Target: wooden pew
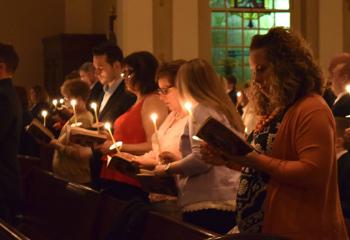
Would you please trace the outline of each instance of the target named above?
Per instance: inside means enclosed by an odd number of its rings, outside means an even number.
[[[289,240],[289,238],[279,236],[275,235],[266,234],[248,233],[241,233],[237,234],[230,234],[223,236],[210,238],[206,240]]]
[[[150,212],[145,226],[143,235],[141,240],[165,240],[163,239],[171,240],[199,240],[206,239],[214,237],[219,236],[219,235],[206,230],[186,223],[173,218],[168,217],[155,212]]]
[[[81,185],[70,183],[53,175],[53,174],[38,169],[35,169],[27,176],[25,188],[25,195],[24,214],[22,221],[19,225],[20,230],[33,239],[81,239],[94,239],[93,234],[99,201],[99,193],[87,187]]]
[[[100,192],[100,197],[98,209],[98,213],[96,217],[95,222],[93,233],[93,239],[100,240],[106,240],[107,237],[116,221],[118,221],[118,220],[126,206],[127,206],[127,203],[117,199],[104,192]]]
[[[1,219],[0,220],[0,239],[3,240],[31,240],[28,238],[20,232],[15,228],[11,226],[7,223]]]
[[[20,167],[20,173],[22,178],[24,178],[34,167],[39,168],[41,164],[41,162],[40,158],[31,156],[23,155],[17,155],[17,159],[19,163]]]

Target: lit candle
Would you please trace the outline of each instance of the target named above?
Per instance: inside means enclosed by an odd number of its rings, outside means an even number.
[[[44,110],[41,112],[41,114],[43,118],[43,125],[46,126],[46,118],[48,114],[48,111]]]
[[[155,132],[157,132],[157,127],[156,122],[158,118],[158,115],[156,113],[152,113],[150,116],[151,120],[152,120]]]
[[[97,125],[99,121],[98,119],[97,108],[97,104],[94,102],[92,102],[90,106],[94,111],[96,122]]]
[[[158,150],[158,154],[156,154],[156,159],[159,160],[158,157],[158,156],[161,152],[160,142],[159,140],[157,126],[156,122],[158,118],[158,115],[156,113],[152,113],[150,116],[151,119],[153,123],[155,134],[156,146],[157,144]]]
[[[107,121],[104,125],[104,127],[108,132],[111,138],[113,145],[111,146],[114,146],[117,150],[118,153],[120,153],[119,147],[117,146],[112,133],[111,128],[111,124],[108,122]]]
[[[60,101],[59,102],[61,105],[64,104],[64,99],[62,98],[58,100]]]
[[[76,110],[75,107],[77,103],[77,100],[76,99],[72,99],[70,102],[71,105],[73,109],[74,117],[75,125],[78,125],[77,122]]]
[[[57,99],[53,99],[52,104],[53,104],[55,108],[57,108],[58,100]]]
[[[241,91],[238,91],[236,95],[237,97],[241,97],[242,95]]]
[[[186,102],[184,105],[185,108],[188,112],[190,117],[192,117],[192,104],[190,102]]]
[[[193,131],[193,124],[195,121],[194,116],[193,118],[192,108],[192,104],[189,102],[185,102],[184,104],[184,108],[188,111],[189,115],[189,122],[188,129],[189,127],[190,142],[192,148],[193,145],[193,137],[192,139]]]
[[[345,90],[348,92],[346,93],[350,93],[350,84],[348,84],[345,86]]]

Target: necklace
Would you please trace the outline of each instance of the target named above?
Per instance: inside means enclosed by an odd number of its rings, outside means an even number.
[[[260,133],[276,116],[280,113],[281,109],[282,108],[276,108],[273,112],[268,115],[262,115],[259,121],[256,125],[254,132],[256,133]]]

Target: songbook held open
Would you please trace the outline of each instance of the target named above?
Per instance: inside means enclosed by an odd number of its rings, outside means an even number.
[[[213,117],[209,117],[202,125],[196,134],[196,136],[203,140],[210,146],[219,150],[223,152],[229,156],[243,156],[254,150],[254,147],[249,144],[244,138],[242,134],[237,131],[233,129],[230,129],[220,122]]]
[[[104,143],[107,139],[107,136],[98,132],[98,131],[91,130],[79,127],[71,127],[69,133],[69,141],[73,143],[76,143],[81,145],[92,146],[95,144],[100,144]]]
[[[32,136],[39,142],[48,143],[53,139],[55,138],[54,134],[37,119],[35,118],[33,118],[32,122],[25,128],[26,132]]]

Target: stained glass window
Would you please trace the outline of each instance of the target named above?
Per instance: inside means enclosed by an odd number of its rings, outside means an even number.
[[[238,78],[240,85],[250,80],[249,60],[249,47],[252,37],[256,34],[265,34],[271,28],[277,26],[290,27],[290,0],[209,0],[209,5],[211,9],[211,24],[212,46],[212,63],[219,74],[223,75],[225,70],[225,65],[234,66],[233,73]]]

